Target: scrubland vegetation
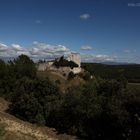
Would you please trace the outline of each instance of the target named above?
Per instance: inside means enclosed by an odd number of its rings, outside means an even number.
[[[29,122],[56,128],[60,133],[64,132],[73,135],[77,135],[81,139],[100,140],[98,139],[107,140],[136,140],[140,139],[140,88],[134,88],[132,84],[130,86],[127,81],[127,78],[119,76],[108,78],[100,76],[95,74],[91,80],[90,73],[95,69],[84,67],[88,70],[93,70],[80,75],[85,81],[85,83],[79,86],[74,86],[70,87],[63,93],[59,88],[57,83],[52,81],[47,78],[43,78],[37,75],[37,70],[35,65],[33,61],[28,57],[23,54],[16,59],[7,63],[1,60],[0,63],[0,95],[8,100],[12,103],[9,108],[9,112],[14,115],[23,120],[29,121]],[[133,77],[139,80],[139,78]],[[69,79],[70,81],[72,77]]]

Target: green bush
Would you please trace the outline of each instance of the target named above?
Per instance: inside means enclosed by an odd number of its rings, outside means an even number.
[[[17,84],[16,86],[15,93],[12,98],[12,103],[13,103],[10,107],[10,109],[11,113],[24,120],[26,120],[33,123],[37,123],[43,125],[47,124],[46,123],[46,120],[48,116],[49,110],[52,109],[52,106],[48,106],[50,103],[51,102],[55,100],[55,98],[58,98],[59,94],[59,92],[56,86],[47,79],[42,80],[40,79],[35,79],[33,80],[26,77],[20,79]]]
[[[78,64],[74,63],[76,62],[66,60],[66,58],[65,60],[63,56],[61,57],[60,57],[59,61],[57,58],[53,64],[55,66],[58,68],[61,67],[69,67],[73,69],[74,67],[78,67]]]

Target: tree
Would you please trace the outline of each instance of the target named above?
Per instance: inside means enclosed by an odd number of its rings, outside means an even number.
[[[59,92],[56,86],[56,85],[49,81],[49,79],[30,79],[27,77],[23,77],[16,83],[16,87],[11,101],[12,101],[12,106],[11,104],[10,109],[11,113],[24,120],[26,120],[33,123],[36,123],[44,125],[46,124],[46,121],[48,117],[50,110],[53,110],[53,105],[56,99],[59,98]]]
[[[2,80],[7,74],[7,66],[3,60],[0,60],[0,76]]]
[[[36,68],[35,64],[28,56],[24,55],[20,55],[18,58],[13,61],[14,70],[17,78],[20,78],[26,76],[31,78],[35,78],[36,76]]]
[[[4,93],[6,89],[7,76],[8,76],[7,66],[3,60],[0,60],[0,93],[1,95],[4,94]]]

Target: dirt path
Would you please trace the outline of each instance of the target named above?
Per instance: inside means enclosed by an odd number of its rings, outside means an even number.
[[[3,138],[3,140],[74,140],[75,138],[71,136],[64,134],[57,135],[57,131],[56,133],[55,129],[46,127],[39,127],[30,123],[26,122],[23,121],[5,112],[5,109],[7,109],[9,103],[3,99],[1,97],[0,99],[0,126],[4,128],[5,132],[6,132]]]

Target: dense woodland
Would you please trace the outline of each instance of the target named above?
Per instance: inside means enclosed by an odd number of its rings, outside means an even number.
[[[85,78],[85,84],[77,87],[68,88],[66,92],[62,93],[56,84],[46,77],[42,78],[38,77],[36,67],[33,61],[27,56],[21,55],[16,59],[7,63],[1,60],[0,61],[0,95],[7,99],[11,101],[9,112],[22,119],[40,125],[44,125],[56,128],[60,133],[63,132],[73,135],[77,135],[79,139],[102,140],[140,140],[140,89],[131,89],[127,84],[127,80],[116,75],[114,78],[108,76],[113,75],[114,70],[110,70],[111,74],[105,74],[111,79],[108,79],[99,75],[94,70],[92,66],[88,66],[89,71],[97,74],[97,78],[95,75],[92,79],[88,78]],[[135,77],[136,73],[135,72],[130,75],[133,76],[139,80],[140,77]]]
[[[140,84],[140,65],[136,64],[124,65],[108,65],[104,64],[92,63],[82,63],[82,67],[88,71],[92,74],[96,76],[97,76],[107,79],[117,79],[119,77],[125,77],[128,81],[133,83],[134,82],[138,83],[139,82]]]

